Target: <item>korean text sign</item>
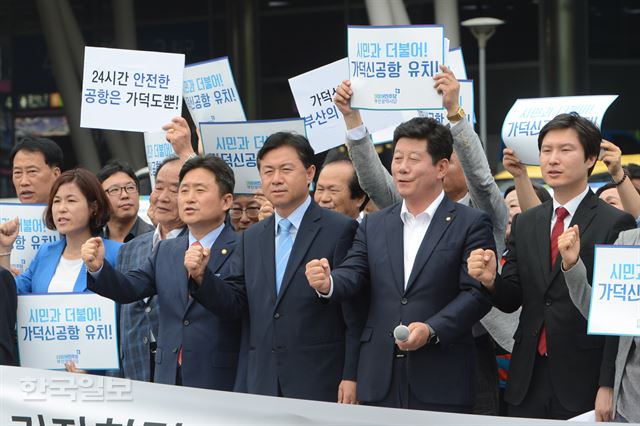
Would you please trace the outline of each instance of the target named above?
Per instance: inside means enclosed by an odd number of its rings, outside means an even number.
[[[348,60],[345,58],[289,79],[289,83],[299,114],[303,118],[309,140],[317,154],[345,143],[346,126],[342,115],[333,102],[336,92],[336,87],[348,77]],[[402,122],[402,113],[398,111],[373,111],[363,110],[362,119],[371,133],[391,126],[395,127]]]
[[[182,95],[184,60],[184,55],[180,54],[91,47],[85,47],[82,96],[81,127],[130,131],[159,131],[163,125],[171,121],[172,117],[180,115],[182,106]]]
[[[202,122],[222,122],[245,121],[246,119],[242,104],[238,94],[227,56],[213,60],[185,66],[184,72],[183,93],[185,102],[196,125]]]
[[[442,99],[433,86],[433,78],[439,71],[439,66],[444,64],[445,53],[444,46],[444,27],[439,25],[425,26],[348,26],[348,46],[349,74],[354,93],[351,103],[352,108],[384,110],[429,109],[442,109]]]
[[[294,119],[236,122],[224,123],[204,122],[200,124],[200,131],[205,153],[211,153],[220,157],[233,169],[235,176],[235,193],[253,194],[260,186],[260,178],[257,166],[257,153],[271,134],[282,131],[293,132],[305,136],[305,127],[303,118]]]
[[[588,119],[599,127],[608,108],[618,96],[614,95],[597,95],[595,96],[579,96],[524,99],[518,99],[507,114],[502,127],[502,138],[506,146],[514,150],[522,163],[532,165],[539,165],[538,135],[545,124],[561,113],[575,112]]]
[[[149,172],[149,176],[152,187],[155,187],[155,177],[158,167],[164,160],[166,158],[175,154],[172,144],[167,141],[165,131],[161,131],[159,132],[145,132],[144,135],[145,151]]]
[[[640,246],[615,246],[595,245],[594,268],[588,326],[588,334],[603,334],[640,336]]]
[[[119,368],[119,363],[116,322],[116,307],[114,302],[92,293],[52,293],[50,294],[27,294],[18,296],[17,335],[21,366],[46,369],[64,369],[65,362],[73,360],[78,368],[95,370]]]
[[[31,204],[24,204],[2,203],[0,206],[0,223],[4,223],[18,217],[20,221],[19,233],[14,244],[10,259],[11,267],[23,272],[26,270],[39,249],[43,244],[57,241],[61,238],[58,232],[47,228],[44,221],[44,213],[47,205]]]

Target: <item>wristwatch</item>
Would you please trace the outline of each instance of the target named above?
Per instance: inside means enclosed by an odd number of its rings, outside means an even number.
[[[439,339],[437,335],[433,329],[429,324],[426,324],[430,332],[429,337],[427,341],[427,345],[434,345],[438,343],[439,343]]]
[[[447,119],[451,122],[456,122],[462,120],[465,116],[466,115],[462,107],[459,107],[456,113],[452,115],[447,116]]]

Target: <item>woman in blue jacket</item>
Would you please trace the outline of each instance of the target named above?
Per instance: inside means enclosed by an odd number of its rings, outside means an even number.
[[[31,293],[86,292],[86,268],[81,258],[81,246],[88,239],[99,234],[109,218],[109,202],[99,181],[95,175],[84,169],[78,168],[62,173],[55,181],[51,191],[44,218],[47,227],[60,233],[63,237],[58,241],[42,245],[26,271],[16,277],[17,294]],[[0,266],[9,269],[9,255],[19,232],[19,220],[18,218],[4,224],[0,234]],[[105,256],[110,263],[115,264],[121,243],[105,240]]]

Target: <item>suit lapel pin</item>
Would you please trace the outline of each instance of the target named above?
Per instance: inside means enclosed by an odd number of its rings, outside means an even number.
[[[448,222],[451,221],[451,216],[448,216],[444,219]]]
[[[228,251],[226,250],[228,249],[225,248],[221,249],[221,253],[222,255],[226,255]]]

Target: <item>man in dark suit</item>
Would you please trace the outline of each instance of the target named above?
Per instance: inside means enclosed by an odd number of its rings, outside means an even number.
[[[16,320],[17,300],[15,280],[9,271],[0,267],[0,361],[0,365],[17,365],[16,340]]]
[[[544,180],[554,191],[554,198],[513,218],[505,264],[500,275],[496,276],[495,256],[480,249],[473,252],[468,261],[470,274],[480,280],[493,294],[493,305],[506,312],[512,312],[522,306],[519,325],[514,336],[515,341],[505,396],[510,416],[565,419],[593,409],[595,400],[596,416],[601,420],[609,420],[601,415],[607,410],[603,406],[610,397],[614,376],[615,341],[604,337],[587,335],[587,322],[572,302],[563,276],[560,272],[561,260],[557,250],[557,239],[567,227],[578,225],[581,233],[580,257],[584,262],[590,282],[592,276],[594,244],[613,244],[620,231],[636,227],[633,217],[607,204],[592,193],[587,182],[599,154],[601,138],[599,129],[589,121],[575,113],[559,115],[545,125],[539,133],[540,162]]]
[[[325,257],[334,265],[340,263],[350,246],[358,223],[344,215],[323,209],[313,202],[308,193],[308,187],[314,176],[313,150],[304,136],[284,132],[271,135],[258,153],[258,164],[264,193],[276,209],[274,215],[254,225],[242,234],[232,262],[230,276],[225,282],[207,270],[202,284],[193,296],[222,318],[239,318],[247,311],[249,315],[250,329],[246,387],[249,393],[326,401],[355,402],[355,382],[359,331],[356,323],[351,321],[351,312],[338,305],[326,304],[307,284],[304,275],[305,264],[312,258]]]
[[[118,254],[117,269],[124,274],[142,267],[160,241],[174,238],[189,234],[179,217],[178,202],[179,172],[183,163],[178,157],[172,156],[165,159],[157,168],[155,178],[155,185],[150,197],[150,204],[155,210],[155,218],[158,224],[155,231],[142,234],[122,246]],[[131,303],[120,306],[119,342],[120,346],[121,372],[122,376],[133,380],[146,381],[153,381],[159,324],[159,306],[156,295]]]
[[[189,159],[181,169],[178,202],[181,220],[189,227],[189,235],[160,242],[156,250],[141,268],[123,275],[105,261],[102,241],[99,237],[88,240],[82,247],[82,256],[89,272],[88,287],[93,291],[121,303],[129,303],[157,294],[160,307],[160,321],[154,382],[231,391],[234,385],[238,356],[241,329],[239,321],[221,319],[190,298],[188,286],[202,279],[205,269],[212,274],[225,276],[228,270],[230,257],[235,247],[235,231],[224,223],[226,213],[231,206],[234,178],[232,170],[218,157],[210,155]]]
[[[358,374],[358,399],[366,404],[388,407],[458,412],[470,412],[474,402],[475,350],[471,327],[490,310],[489,297],[479,283],[468,275],[465,269],[467,257],[471,250],[487,245],[494,247],[491,224],[487,214],[450,201],[443,192],[442,181],[447,171],[452,149],[452,136],[447,128],[428,118],[416,118],[398,126],[394,133],[393,180],[403,201],[366,217],[360,225],[352,248],[342,265],[332,271],[326,259],[317,258],[307,264],[306,273],[310,285],[332,303],[352,297],[364,286],[370,286],[369,315],[362,335]],[[400,324],[408,325],[410,332],[406,341],[394,341],[394,328]]]

